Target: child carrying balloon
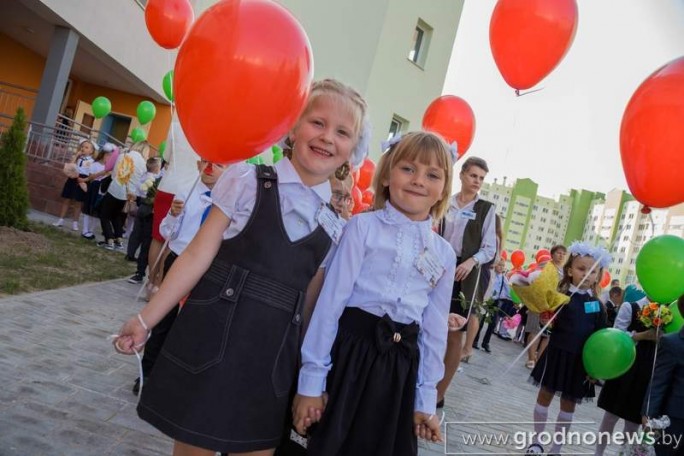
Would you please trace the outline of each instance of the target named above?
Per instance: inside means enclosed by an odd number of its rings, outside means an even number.
[[[357,148],[366,111],[366,103],[356,91],[335,80],[323,80],[313,85],[306,107],[289,135],[294,146],[291,159],[282,159],[273,167],[240,163],[227,169],[212,190],[213,207],[197,235],[173,264],[159,290],[141,312],[126,322],[114,343],[118,352],[132,354],[144,345],[151,329],[186,295],[190,295],[169,333],[147,383],[142,390],[138,410],[139,416],[175,440],[174,455],[213,455],[215,451],[269,456],[281,439],[290,392],[296,374],[302,315],[318,294],[329,249],[341,231],[340,220],[328,205],[331,197],[329,178],[344,163],[365,152]]]
[[[298,432],[304,434],[309,420],[317,421],[311,410],[324,410],[308,444],[308,455],[356,455],[397,456],[417,454],[417,437],[441,442],[440,420],[435,416],[436,385],[443,375],[451,291],[456,262],[455,254],[449,244],[432,230],[433,223],[443,216],[448,206],[452,179],[453,158],[448,146],[440,137],[431,133],[413,132],[390,146],[381,159],[375,177],[375,211],[357,215],[349,221],[329,268],[302,347],[302,366],[299,377],[298,392],[293,405],[294,423]],[[324,391],[328,399],[324,405]]]
[[[532,274],[530,287],[516,288],[516,292],[527,306],[539,306],[545,303],[554,308],[556,302],[565,302],[556,311],[553,321],[553,329],[548,346],[532,371],[530,381],[540,387],[533,414],[535,431],[532,443],[525,454],[559,454],[561,446],[557,439],[553,440],[553,446],[546,452],[539,442],[539,435],[545,430],[549,406],[555,395],[560,396],[560,411],[557,418],[555,432],[560,433],[570,428],[576,404],[595,396],[593,380],[589,378],[583,364],[582,357],[583,346],[591,334],[606,326],[606,313],[599,300],[599,282],[604,269],[610,264],[609,253],[600,247],[594,247],[586,243],[574,242],[568,250],[569,256],[563,268],[563,278],[557,283],[557,270],[551,263]],[[513,284],[521,284],[520,276],[512,276]],[[556,282],[558,293],[552,292]]]

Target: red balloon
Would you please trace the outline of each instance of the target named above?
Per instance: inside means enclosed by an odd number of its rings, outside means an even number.
[[[293,126],[303,110],[309,93],[313,75],[313,57],[309,41],[302,27],[285,8],[270,0],[224,0],[213,5],[198,18],[179,51],[175,65],[173,82],[178,115],[185,134],[193,149],[207,161],[223,163],[240,161],[258,154],[282,138]]]
[[[362,192],[358,186],[354,186],[352,189],[352,197],[354,204],[354,209],[358,209],[363,204],[363,197]]]
[[[658,208],[668,207],[684,202],[684,186],[681,182],[684,165],[684,57],[680,57],[660,68],[647,78],[637,89],[631,98],[624,112],[620,132],[620,146],[622,162],[629,189],[636,199],[647,206]]]
[[[501,257],[503,260],[507,260],[508,259],[508,255],[507,251],[503,250],[501,252]]]
[[[538,267],[538,263],[534,262],[536,263],[530,263],[532,264],[528,265],[527,270],[532,271],[536,270]]]
[[[457,154],[459,158],[466,153],[472,142],[475,130],[475,119],[473,111],[470,106],[466,101],[459,97],[451,95],[444,95],[434,100],[428,107],[425,112],[422,122],[422,127],[424,130],[440,134],[449,144],[455,142],[457,146]]]
[[[551,260],[551,254],[549,250],[547,249],[541,249],[536,252],[535,259],[537,263],[540,263],[547,262]]]
[[[604,288],[608,286],[610,284],[611,280],[611,276],[608,270],[604,270],[603,275],[600,282],[600,287]]]
[[[166,49],[174,49],[180,46],[184,38],[190,29],[194,18],[194,13],[189,0],[149,0],[146,5],[145,10],[145,21],[149,32],[154,41],[162,47]]]
[[[367,211],[371,207],[370,205],[365,203],[361,203],[360,205],[354,207],[354,208],[352,211],[352,215],[354,215]]]
[[[510,256],[510,260],[514,268],[521,268],[523,265],[525,261],[525,255],[523,251],[520,250],[516,250],[512,252]]]
[[[371,189],[367,189],[362,192],[362,202],[369,205],[372,205],[374,201],[374,193]]]
[[[358,180],[355,182],[359,189],[363,190],[367,190],[370,186],[375,172],[376,166],[374,162],[370,159],[366,158],[359,169],[359,175]]]
[[[499,0],[494,9],[490,22],[490,45],[495,62],[506,83],[517,90],[529,89],[546,77],[561,61],[571,46],[576,32],[578,17],[578,8],[575,0]]]

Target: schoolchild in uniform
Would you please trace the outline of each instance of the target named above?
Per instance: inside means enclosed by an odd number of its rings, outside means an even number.
[[[174,455],[213,455],[217,451],[234,454],[271,455],[282,436],[290,390],[296,375],[300,332],[306,297],[314,302],[323,278],[322,264],[338,232],[337,217],[327,205],[331,197],[329,176],[352,157],[364,123],[366,104],[356,91],[334,80],[324,80],[314,84],[305,109],[290,134],[293,150],[292,159],[282,159],[273,167],[242,163],[231,166],[221,177],[212,191],[213,207],[197,235],[171,267],[159,290],[141,312],[124,324],[114,344],[118,351],[131,354],[145,343],[149,331],[187,294],[191,294],[175,321],[141,395],[138,415],[175,440]]]
[[[355,215],[348,223],[329,269],[302,347],[302,366],[293,407],[295,428],[304,434],[308,418],[312,419],[311,410],[323,410],[320,420],[312,431],[308,446],[309,456],[360,455],[389,456],[417,455],[417,435],[435,441],[441,440],[439,421],[435,416],[436,385],[443,375],[451,291],[456,263],[454,253],[448,242],[432,230],[434,221],[442,217],[449,203],[453,161],[448,146],[440,137],[431,133],[414,132],[393,143],[381,158],[375,178],[375,211]],[[324,391],[329,398],[324,408]]]
[[[175,195],[168,213],[161,221],[159,229],[163,237],[168,240],[169,253],[164,260],[163,270],[164,274],[168,272],[175,261],[182,253],[200,229],[201,225],[206,219],[212,206],[211,191],[219,178],[227,168],[227,164],[214,163],[201,160],[197,164],[200,175],[200,180],[192,193],[188,195]],[[180,309],[178,304],[152,329],[150,339],[146,342],[142,363],[143,379],[147,378],[151,372],[168,333],[172,326]],[[137,378],[131,391],[137,395],[140,388],[140,378]]]
[[[560,396],[560,411],[556,421],[556,432],[562,432],[563,428],[567,431],[571,425],[576,404],[595,396],[594,384],[585,370],[582,359],[583,345],[592,333],[606,327],[606,312],[599,300],[599,282],[604,270],[610,264],[610,256],[604,249],[592,246],[586,243],[575,242],[568,249],[568,258],[563,268],[563,276],[558,285],[558,291],[570,296],[570,301],[558,309],[547,349],[542,354],[531,374],[530,381],[540,387],[533,414],[535,432],[537,436],[544,431],[548,415],[548,408],[555,395]],[[536,438],[527,450],[526,454],[559,454],[561,445],[554,440],[553,446],[546,453]]]

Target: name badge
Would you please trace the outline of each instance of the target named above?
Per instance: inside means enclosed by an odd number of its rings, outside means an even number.
[[[346,222],[334,212],[326,205],[322,205],[317,214],[316,219],[335,244],[339,243],[343,230],[344,226]]]
[[[590,301],[584,303],[585,311],[588,314],[600,312],[600,305],[598,301]]]
[[[474,211],[470,210],[465,210],[460,212],[460,217],[463,219],[471,220],[475,220],[476,218],[476,214]]]
[[[426,249],[418,257],[415,262],[415,267],[428,282],[433,289],[442,276],[445,270],[437,257],[433,253]]]

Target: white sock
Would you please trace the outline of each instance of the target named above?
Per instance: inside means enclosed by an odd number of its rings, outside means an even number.
[[[563,432],[563,428],[566,431],[564,435],[567,435],[567,431],[570,429],[573,417],[573,413],[565,412],[561,410],[558,415],[557,419],[557,423],[555,429],[555,434],[560,436]],[[554,437],[554,441],[552,446],[548,453],[549,454],[559,454],[562,445],[555,442],[561,437]]]
[[[90,223],[90,216],[84,214],[83,217],[83,225],[82,234],[86,234],[91,230],[89,229]]]
[[[546,422],[548,418],[548,406],[543,406],[537,403],[534,409],[533,416],[535,435],[533,439],[533,443],[539,444],[538,437],[545,429]]]
[[[601,438],[602,433],[612,433],[617,422],[621,418],[609,412],[605,412],[599,428],[599,433],[596,447],[595,456],[601,456],[603,455],[607,445],[607,439]]]

